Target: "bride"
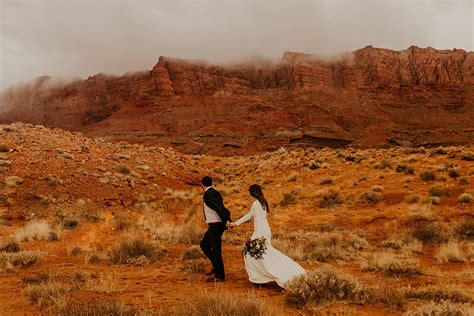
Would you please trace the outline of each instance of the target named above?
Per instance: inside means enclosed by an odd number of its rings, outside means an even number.
[[[251,283],[261,284],[275,281],[282,288],[286,282],[299,275],[305,274],[305,270],[297,263],[271,246],[271,232],[267,217],[269,210],[268,204],[259,185],[254,184],[249,187],[249,194],[256,199],[253,203],[249,213],[245,215],[235,222],[227,223],[228,227],[233,227],[238,226],[252,218],[254,222],[254,231],[251,237],[252,242],[257,239],[262,240],[264,237],[266,249],[263,256],[255,258],[248,253],[245,254],[244,259],[246,269]]]

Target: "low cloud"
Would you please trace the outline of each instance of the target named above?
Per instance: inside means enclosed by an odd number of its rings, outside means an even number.
[[[131,71],[151,69],[161,55],[179,58],[207,60],[212,63],[233,63],[258,56],[264,56],[274,60],[280,58],[285,51],[294,51],[325,55],[350,51],[369,45],[400,50],[412,45],[433,47],[441,49],[460,48],[473,51],[473,5],[471,0],[437,1],[351,0],[277,2],[273,1],[57,1],[50,0],[33,1],[3,0],[0,4],[0,53],[0,90],[20,81],[28,81],[42,75],[65,77],[77,76],[84,77],[98,73],[120,74]]]

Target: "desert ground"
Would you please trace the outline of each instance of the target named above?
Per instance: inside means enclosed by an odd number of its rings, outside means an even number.
[[[89,138],[80,133],[48,128],[38,125],[16,123],[0,127],[0,315],[33,315],[46,314],[81,315],[359,315],[473,315],[474,296],[474,148],[471,144],[428,148],[418,147],[392,147],[368,149],[348,148],[341,149],[289,147],[250,156],[223,157],[204,155],[185,155],[171,149],[110,141],[106,138]],[[205,283],[205,272],[211,267],[197,246],[206,227],[202,215],[202,193],[199,183],[203,175],[211,175],[235,221],[247,212],[253,200],[246,191],[250,184],[262,184],[270,207],[269,221],[272,228],[274,246],[301,264],[307,271],[307,275],[292,281],[283,290],[275,284],[257,287],[248,281],[241,253],[243,245],[252,232],[252,222],[224,232],[223,254],[227,275],[224,283]]]

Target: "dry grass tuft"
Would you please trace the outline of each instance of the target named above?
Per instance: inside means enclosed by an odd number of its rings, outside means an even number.
[[[396,291],[384,290],[377,288],[371,288],[361,284],[358,280],[347,274],[340,274],[328,266],[324,266],[320,269],[295,278],[285,284],[285,302],[289,305],[296,308],[302,308],[309,304],[317,304],[326,301],[346,301],[358,304],[383,304],[391,306],[400,306],[403,299],[402,295]]]
[[[373,191],[366,191],[368,192],[364,192],[360,197],[360,200],[365,202],[368,204],[375,204],[380,201],[381,197],[381,195],[379,192]]]
[[[12,253],[21,251],[20,250],[20,246],[17,242],[13,241],[11,241],[1,246],[0,247],[0,252],[7,252]]]
[[[429,192],[430,196],[438,197],[449,196],[450,196],[450,193],[448,189],[444,187],[440,186],[434,186],[429,189]]]
[[[339,204],[342,204],[343,202],[339,195],[340,191],[333,189],[332,189],[322,195],[322,200],[320,201],[319,206],[321,208],[327,208],[332,207]]]
[[[205,259],[206,257],[198,245],[192,245],[181,254],[181,259],[185,261],[188,260]]]
[[[37,285],[30,285],[26,286],[25,291],[25,295],[29,301],[35,304],[39,305],[40,308],[49,310],[66,307],[69,300],[69,293],[72,289],[70,287],[60,283],[48,281]]]
[[[425,181],[433,181],[437,178],[436,177],[434,173],[429,171],[430,172],[423,172],[420,174],[420,178]]]
[[[456,290],[444,287],[428,286],[429,287],[415,288],[408,288],[404,290],[404,295],[406,299],[416,299],[430,301],[439,302],[444,301],[448,301],[456,303],[471,303],[472,299],[467,295]]]
[[[379,255],[375,255],[362,265],[362,272],[383,272],[386,276],[398,278],[412,278],[418,276],[422,274],[419,268],[418,262],[414,260],[410,260],[406,259],[404,260],[396,258],[393,254],[381,254]]]
[[[448,243],[441,245],[437,252],[436,257],[439,262],[464,262],[465,260],[462,255],[459,247],[458,243],[451,241],[448,242]]]
[[[27,223],[23,228],[17,229],[15,233],[15,239],[18,241],[45,240],[57,240],[56,238],[52,238],[58,236],[57,232],[51,229],[46,221],[36,221]]]
[[[463,222],[456,225],[454,229],[454,232],[457,237],[461,240],[472,241],[474,240],[474,221],[466,221],[468,222]]]
[[[39,252],[26,250],[27,251],[21,251],[12,253],[6,252],[0,252],[0,266],[6,266],[10,265],[16,267],[27,267],[35,265],[38,261],[41,255]]]
[[[119,245],[114,248],[110,250],[109,255],[108,253],[110,263],[115,264],[144,264],[150,262],[155,262],[163,258],[167,255],[167,250],[163,248],[157,244],[149,242],[144,241],[140,239],[135,239],[133,240],[126,240],[122,241]]]
[[[137,307],[129,306],[121,302],[115,301],[104,301],[94,301],[93,302],[69,304],[60,309],[59,315],[64,316],[96,316],[102,315],[133,316],[142,314],[142,310]]]
[[[442,228],[438,223],[431,223],[423,222],[418,224],[412,229],[411,233],[412,237],[422,242],[427,243],[438,243],[443,242],[447,240],[445,233]]]
[[[447,301],[442,301],[438,303],[434,302],[430,302],[419,306],[414,306],[409,309],[404,315],[409,316],[453,316],[472,315],[474,311],[468,304],[458,304]]]
[[[462,204],[466,204],[470,203],[474,200],[473,196],[469,193],[462,193],[458,198],[458,202]]]
[[[262,316],[277,315],[278,313],[271,306],[266,304],[261,299],[251,295],[244,297],[238,297],[225,293],[214,293],[210,294],[204,294],[195,298],[190,299],[183,305],[172,310],[169,315],[182,315],[205,316],[219,316],[223,315],[232,316]]]

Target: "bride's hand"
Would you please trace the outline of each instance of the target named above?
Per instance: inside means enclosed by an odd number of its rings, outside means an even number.
[[[231,229],[235,226],[234,223],[229,222],[226,224],[227,228]]]

